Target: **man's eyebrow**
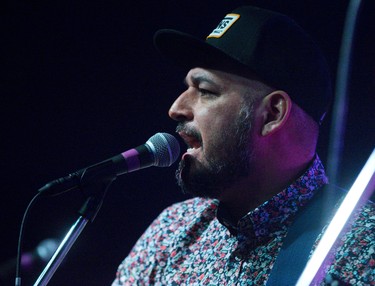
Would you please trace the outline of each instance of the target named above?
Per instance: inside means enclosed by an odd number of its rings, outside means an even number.
[[[218,86],[216,82],[206,76],[202,75],[192,75],[190,78],[191,82],[195,85],[198,86],[200,83],[205,82],[213,85]],[[187,76],[184,80],[184,84],[187,86],[189,86]]]

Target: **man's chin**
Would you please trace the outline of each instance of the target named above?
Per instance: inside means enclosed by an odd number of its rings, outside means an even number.
[[[194,195],[191,190],[191,187],[189,183],[191,180],[189,174],[191,170],[191,161],[185,158],[180,161],[178,169],[176,171],[176,179],[179,186],[184,194],[187,194]]]
[[[188,194],[196,197],[217,198],[217,197],[221,189],[219,181],[218,183],[219,174],[215,174],[211,173],[208,169],[201,166],[196,165],[192,158],[186,158],[180,162],[178,170],[176,172],[176,176],[177,182],[181,189],[184,194]]]

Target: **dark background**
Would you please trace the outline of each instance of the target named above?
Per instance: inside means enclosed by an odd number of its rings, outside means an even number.
[[[315,38],[324,51],[335,77],[342,32],[348,1],[339,0],[321,1],[203,1],[141,0],[133,2],[116,0],[102,1],[58,0],[54,1],[8,0],[0,4],[0,30],[1,144],[0,263],[15,257],[20,223],[25,208],[38,189],[49,181],[142,144],[155,133],[160,131],[174,133],[175,124],[166,116],[169,106],[182,89],[182,80],[185,74],[164,61],[153,48],[152,38],[158,28],[175,28],[203,37],[207,35],[231,9],[246,3],[277,10],[293,17]],[[113,183],[96,220],[86,228],[51,281],[49,285],[109,285],[113,280],[118,265],[147,226],[164,207],[186,198],[182,196],[174,182],[174,166],[170,168],[151,168],[123,176]],[[374,0],[364,0],[355,42],[349,100],[348,119],[343,156],[339,171],[339,184],[349,188],[374,147],[375,139],[373,111],[375,79],[374,34]],[[83,199],[80,193],[74,192],[57,197],[42,199],[31,211],[24,239],[24,251],[31,251],[45,238],[62,238],[76,218]],[[330,118],[323,127],[319,148],[322,159],[326,161]],[[42,269],[37,267],[32,271],[26,271],[23,277],[25,285],[31,285]]]

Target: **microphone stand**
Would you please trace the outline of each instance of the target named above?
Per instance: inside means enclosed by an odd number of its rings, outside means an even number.
[[[89,192],[90,196],[86,200],[79,212],[80,216],[67,233],[54,254],[34,284],[34,286],[42,286],[47,285],[50,280],[75,242],[89,221],[93,222],[103,202],[104,198],[109,186],[113,182],[115,178],[108,178],[102,180],[101,184],[90,184],[90,186],[94,188],[98,188],[97,192]]]

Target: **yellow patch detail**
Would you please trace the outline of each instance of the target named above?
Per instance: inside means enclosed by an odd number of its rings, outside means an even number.
[[[234,14],[230,13],[232,14],[227,14],[224,18],[219,24],[207,37],[208,38],[218,38],[222,37],[225,33],[240,17],[240,15],[238,14]]]

